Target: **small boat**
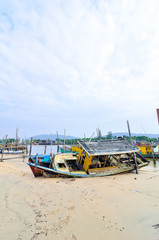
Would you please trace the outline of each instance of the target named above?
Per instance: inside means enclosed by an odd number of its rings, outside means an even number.
[[[20,150],[8,149],[4,150],[3,152],[3,149],[0,149],[0,152],[2,155],[2,151],[4,155],[5,154],[22,154],[26,151],[24,150]]]
[[[29,158],[29,162],[27,163],[30,167],[35,177],[40,175],[55,177],[78,177],[82,178],[89,177],[99,177],[112,175],[122,173],[130,172],[136,169],[136,165],[138,169],[139,168],[149,165],[149,161],[142,156],[138,153],[138,148],[129,142],[124,139],[120,139],[116,140],[98,141],[90,142],[78,141],[77,146],[72,146],[72,153],[66,153],[51,155],[49,155],[48,159],[44,156],[38,155],[33,158]]]
[[[4,147],[4,144],[1,144],[0,149],[0,153],[3,154],[22,154],[26,152],[27,152],[27,146],[25,145],[16,145],[11,143],[7,143]]]
[[[60,146],[59,149],[61,153],[71,153],[72,151],[72,146]]]

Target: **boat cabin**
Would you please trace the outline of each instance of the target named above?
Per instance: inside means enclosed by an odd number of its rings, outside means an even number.
[[[76,146],[72,147],[72,151],[77,153],[77,157],[82,166],[87,173],[91,173],[95,168],[98,172],[101,169],[109,168],[114,167],[118,167],[122,164],[123,167],[127,167],[133,164],[134,162],[134,153],[138,152],[138,148],[126,140],[124,139],[120,140],[116,139],[118,140],[112,140],[98,141],[90,142],[78,141],[78,146]],[[141,160],[137,158],[138,162],[141,163]]]

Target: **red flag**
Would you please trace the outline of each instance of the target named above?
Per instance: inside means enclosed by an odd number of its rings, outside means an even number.
[[[158,123],[159,125],[159,109],[156,109],[157,111]]]

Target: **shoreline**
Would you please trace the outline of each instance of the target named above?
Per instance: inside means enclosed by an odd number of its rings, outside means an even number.
[[[147,240],[158,240],[159,228],[158,229],[159,219],[159,191],[158,187],[159,177],[159,171],[150,167],[146,167],[139,170],[139,174],[131,173],[116,175],[106,177],[85,179],[46,178],[42,177],[34,178],[30,169],[26,162],[9,160],[0,163],[0,176],[1,192],[0,199],[1,203],[0,208],[1,213],[0,222],[0,235],[1,239],[10,240],[14,239],[21,240],[30,240],[55,239],[59,240],[63,239],[84,240],[108,239]]]

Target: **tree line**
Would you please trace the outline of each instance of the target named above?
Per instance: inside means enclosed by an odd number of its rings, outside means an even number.
[[[133,136],[132,139],[136,141],[142,141],[151,142],[158,141],[158,139],[156,138],[151,138],[147,136]],[[112,132],[108,132],[106,136],[102,136],[100,135],[97,137],[92,138],[91,141],[95,141],[100,139],[102,140],[115,139],[119,138],[117,136],[113,136]],[[80,140],[88,141],[91,139],[89,138],[76,138],[74,139],[65,139],[65,144],[68,145],[75,144]],[[52,145],[53,144],[57,144],[60,143],[60,144],[64,144],[64,139],[60,139],[56,138],[56,139],[52,141]],[[16,139],[14,138],[9,138],[6,140],[6,144],[9,143],[15,143]],[[33,143],[37,143],[37,144],[45,140],[37,139],[33,139]],[[123,137],[129,141],[130,140],[128,136],[120,136]],[[28,139],[23,142],[28,144],[31,142]],[[4,139],[0,139],[0,143],[3,143],[5,141]],[[50,142],[51,143],[51,139],[49,139],[45,141],[48,142]]]

